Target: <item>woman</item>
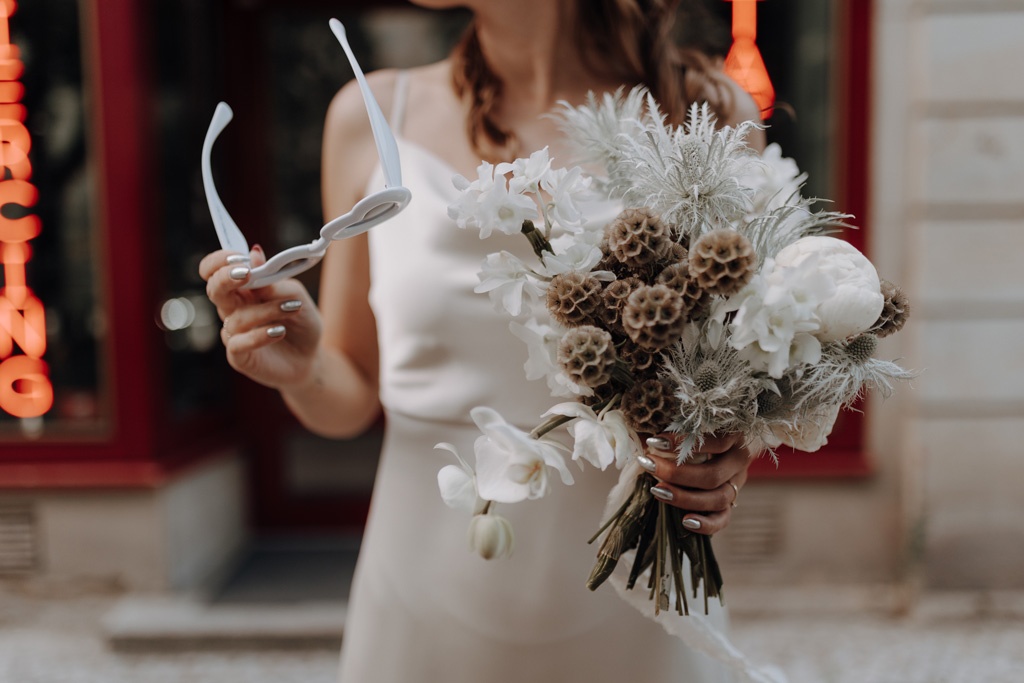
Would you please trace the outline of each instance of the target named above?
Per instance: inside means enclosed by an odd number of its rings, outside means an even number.
[[[548,146],[556,162],[572,159],[554,121],[544,116],[561,100],[582,104],[587,94],[645,83],[678,121],[691,99],[708,99],[725,123],[758,117],[752,101],[733,83],[691,54],[684,68],[669,40],[676,2],[669,0],[418,0],[424,6],[468,5],[475,15],[471,28],[448,60],[402,73],[382,70],[369,81],[398,138],[405,183],[414,196],[404,213],[368,234],[333,244],[323,264],[319,312],[300,283],[291,279],[254,291],[242,290],[252,265],[265,260],[258,247],[249,256],[219,251],[204,258],[200,270],[224,323],[222,336],[231,365],[254,380],[279,390],[298,418],[313,431],[338,438],[360,434],[385,410],[387,433],[350,604],[340,678],[347,683],[403,681],[725,680],[718,665],[688,650],[605,588],[591,594],[584,588],[595,554],[585,541],[595,529],[615,473],[588,471],[542,500],[501,509],[520,532],[510,560],[487,562],[467,551],[464,516],[443,506],[436,489],[436,471],[447,462],[431,448],[446,440],[468,454],[478,433],[467,418],[473,405],[489,405],[520,426],[531,427],[551,401],[546,386],[522,378],[526,351],[485,296],[473,294],[478,267],[485,254],[503,248],[526,258],[527,240],[497,235],[484,242],[450,223],[445,207],[456,196],[450,180],[456,172],[471,177],[481,158],[506,159]],[[731,504],[745,480],[748,454],[733,436],[707,441],[708,463],[675,466],[670,443],[656,441],[640,462],[659,478],[662,495],[686,511],[699,533],[713,534],[728,525]],[[383,181],[359,89],[352,83],[339,91],[328,112],[323,145],[324,214],[337,217]]]

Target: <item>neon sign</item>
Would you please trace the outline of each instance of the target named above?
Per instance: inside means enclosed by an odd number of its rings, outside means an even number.
[[[25,69],[18,48],[11,42],[9,20],[17,8],[17,0],[0,0],[0,263],[3,269],[3,286],[0,290],[0,410],[19,418],[39,417],[53,406],[53,388],[43,356],[46,350],[45,307],[27,284],[26,265],[32,257],[31,241],[41,233],[41,222],[38,216],[24,214],[38,202],[38,191],[31,182],[32,168],[29,156],[32,141],[30,132],[25,125],[26,109],[21,102],[25,89],[20,80]]]
[[[770,118],[775,98],[775,92],[760,52],[756,44],[756,0],[733,0],[732,23],[733,44],[726,58],[724,66],[725,72],[750,94],[761,111],[762,119]]]

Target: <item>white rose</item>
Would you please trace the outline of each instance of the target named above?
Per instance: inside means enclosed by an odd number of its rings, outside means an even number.
[[[795,428],[773,425],[770,429],[770,434],[766,435],[763,440],[768,446],[773,448],[783,444],[790,446],[797,450],[810,453],[818,450],[827,443],[827,437],[831,432],[840,410],[840,405],[822,405],[816,412],[814,416],[798,424]]]
[[[775,257],[777,267],[788,268],[795,267],[813,255],[817,257],[817,269],[834,283],[835,289],[831,295],[820,300],[815,311],[821,328],[813,334],[821,341],[837,341],[867,330],[876,322],[882,310],[884,302],[876,269],[866,257],[846,241],[826,236],[812,236],[802,238],[782,249]]]

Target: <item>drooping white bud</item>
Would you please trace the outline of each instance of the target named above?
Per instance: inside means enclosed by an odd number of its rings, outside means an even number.
[[[493,514],[477,514],[471,521],[468,532],[468,536],[470,548],[485,559],[501,558],[510,556],[513,550],[514,540],[512,526],[509,520],[499,515]]]

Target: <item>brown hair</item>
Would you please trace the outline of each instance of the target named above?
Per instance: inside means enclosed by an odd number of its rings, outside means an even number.
[[[680,0],[577,0],[574,38],[586,65],[595,72],[609,74],[625,83],[642,84],[650,90],[671,122],[680,123],[692,102],[707,101],[721,121],[729,119],[734,105],[731,91],[725,78],[705,53],[697,49],[681,47],[675,42],[675,20]],[[503,83],[488,67],[482,53],[475,26],[472,22],[452,52],[454,89],[468,106],[466,126],[475,151],[488,158],[494,158],[516,152],[514,134],[501,128],[492,117],[502,95]]]

